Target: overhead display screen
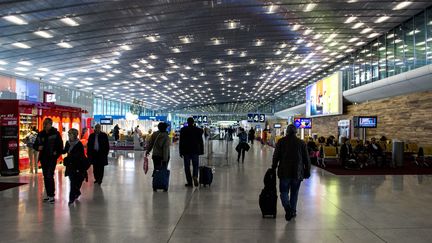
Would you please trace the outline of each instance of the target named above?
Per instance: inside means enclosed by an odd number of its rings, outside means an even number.
[[[321,116],[336,115],[342,114],[342,91],[341,72],[336,72],[336,73],[306,87],[306,115],[309,117]]]
[[[295,128],[308,129],[312,129],[312,119],[310,118],[295,118],[294,121],[294,125],[297,127]]]
[[[360,116],[359,118],[358,116],[358,121],[356,125],[356,127],[361,128],[376,128],[377,126],[377,117],[375,116],[364,117]]]

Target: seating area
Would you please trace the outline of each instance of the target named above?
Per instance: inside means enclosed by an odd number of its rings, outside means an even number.
[[[323,136],[315,140],[307,136],[304,140],[307,143],[312,163],[322,168],[325,168],[329,162],[334,166],[338,166],[342,169],[349,170],[361,170],[367,167],[378,168],[386,168],[393,169],[397,167],[415,166],[420,167],[431,167],[432,163],[432,145],[425,145],[409,142],[404,144],[404,152],[402,165],[396,165],[392,163],[393,145],[390,139],[376,141],[375,137],[364,142],[358,139],[352,139],[345,142],[345,145],[349,147],[345,155],[341,155],[341,148],[344,144],[339,144],[333,136],[330,136],[326,140]],[[372,146],[372,139],[374,143]]]

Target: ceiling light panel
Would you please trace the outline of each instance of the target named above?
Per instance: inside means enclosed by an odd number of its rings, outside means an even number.
[[[67,25],[75,27],[75,26],[79,26],[79,23],[73,19],[68,17],[67,17],[60,19],[60,21]]]

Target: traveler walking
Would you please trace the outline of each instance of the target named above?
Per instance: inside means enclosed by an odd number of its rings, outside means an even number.
[[[281,201],[286,213],[285,218],[288,222],[294,217],[296,217],[296,209],[298,197],[298,194],[301,182],[305,178],[309,178],[311,165],[306,144],[303,141],[296,137],[296,127],[291,124],[287,127],[287,135],[278,141],[273,156],[272,168],[277,169],[277,173],[280,180],[280,185],[279,183]]]
[[[96,124],[94,131],[89,137],[87,154],[90,162],[93,166],[93,172],[95,181],[93,181],[101,186],[104,174],[104,166],[108,165],[108,161],[109,145],[108,138],[107,134],[101,131],[101,124]]]
[[[68,131],[69,140],[66,143],[63,153],[67,153],[67,157],[65,157],[63,163],[66,167],[65,176],[69,177],[70,181],[69,206],[81,195],[80,189],[83,182],[86,177],[87,179],[87,170],[89,167],[89,163],[84,153],[84,146],[78,138],[78,130],[73,128]]]
[[[250,147],[249,146],[247,142],[247,138],[248,136],[245,131],[244,128],[240,127],[239,129],[240,131],[237,136],[239,137],[239,143],[236,148],[236,150],[238,153],[238,157],[237,161],[239,164],[241,155],[242,155],[242,163],[244,163],[245,151],[248,151]]]
[[[43,123],[43,130],[38,133],[37,137],[33,146],[35,150],[39,151],[39,159],[41,163],[46,193],[46,197],[42,198],[44,202],[48,202],[54,205],[55,199],[54,200],[55,193],[54,172],[57,164],[57,160],[61,155],[63,151],[63,142],[60,134],[57,129],[52,126],[53,122],[51,118],[46,118]]]
[[[116,146],[119,140],[120,130],[120,129],[117,123],[113,129],[113,134],[115,142],[115,144]]]
[[[36,140],[38,134],[37,129],[35,126],[33,126],[29,133],[28,133],[24,139],[25,142],[27,147],[29,159],[30,169],[30,173],[34,173],[37,174],[38,172],[38,151],[33,148],[33,146]]]
[[[167,169],[168,164],[170,157],[170,141],[167,130],[168,124],[161,121],[158,125],[158,131],[154,132],[151,136],[148,148],[146,152],[147,157],[153,149],[152,158],[155,171],[156,170]]]
[[[249,129],[248,138],[249,142],[253,145],[255,137],[255,130],[251,127],[250,131]]]
[[[191,116],[187,120],[187,126],[182,128],[180,132],[180,139],[179,143],[180,157],[184,159],[184,166],[187,183],[185,186],[188,187],[192,187],[192,179],[195,186],[199,186],[198,179],[199,155],[204,154],[204,147],[202,135],[203,135],[203,131],[199,128],[194,125],[194,120]],[[193,174],[193,179],[190,170],[190,163],[192,160]]]

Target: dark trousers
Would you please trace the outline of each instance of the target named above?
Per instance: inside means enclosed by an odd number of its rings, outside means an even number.
[[[101,183],[102,183],[103,178],[104,174],[104,165],[100,163],[94,163],[93,166],[93,171],[94,177],[96,182]]]
[[[101,154],[97,152],[95,154],[91,156],[91,161],[93,165],[93,172],[96,183],[97,182],[101,184],[104,176],[104,166],[106,165],[106,161],[107,161],[106,155]]]
[[[80,189],[82,185],[84,178],[80,173],[72,173],[69,175],[70,183],[70,188],[69,201],[73,201],[81,195]]]
[[[301,180],[297,179],[286,178],[282,178],[281,177],[279,186],[281,202],[287,214],[296,214],[296,209],[298,198],[298,194],[301,182]]]
[[[164,161],[163,160],[162,162],[163,158],[159,156],[152,156],[153,163],[154,169],[155,170],[167,169],[167,167],[168,163]]]
[[[44,179],[44,183],[47,196],[50,197],[54,197],[55,195],[55,189],[54,174],[56,166],[56,160],[54,159],[55,160],[45,161],[41,161],[42,166],[42,170]]]
[[[241,155],[242,157],[242,162],[244,162],[245,153],[245,149],[243,148],[242,147],[238,153],[238,157],[237,161],[239,162],[240,160]]]
[[[199,158],[199,155],[197,154],[192,154],[190,155],[184,155],[184,166],[186,178],[188,184],[192,184],[192,177],[190,169],[190,164],[192,160],[193,173],[193,177],[198,177]]]

